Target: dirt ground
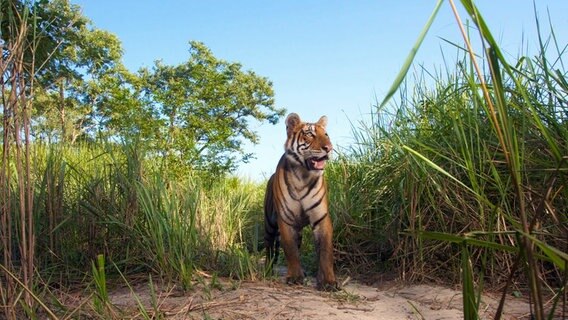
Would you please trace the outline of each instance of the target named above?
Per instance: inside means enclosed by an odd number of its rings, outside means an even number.
[[[326,293],[315,290],[313,279],[304,286],[291,286],[284,284],[282,280],[236,282],[224,279],[210,279],[185,292],[174,288],[166,290],[156,289],[153,303],[150,286],[146,283],[140,283],[132,288],[123,288],[115,290],[111,293],[111,302],[131,317],[137,318],[140,314],[137,305],[137,298],[151,315],[159,312],[163,317],[171,319],[319,319],[332,320],[355,319],[463,319],[461,291],[434,285],[404,285],[395,280],[384,281],[372,286],[364,285],[355,281],[348,281],[338,293]],[[506,305],[503,319],[529,319],[529,306],[523,298],[517,298],[510,296]],[[498,304],[498,295],[486,294],[482,299],[480,319],[492,319]]]

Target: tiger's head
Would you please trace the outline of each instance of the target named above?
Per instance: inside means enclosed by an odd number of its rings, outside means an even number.
[[[333,147],[325,128],[327,124],[327,117],[323,116],[315,123],[303,122],[296,113],[292,113],[287,116],[286,121],[287,139],[285,145],[285,149],[286,155],[289,159],[310,171],[322,171],[325,167],[327,159],[328,160]]]

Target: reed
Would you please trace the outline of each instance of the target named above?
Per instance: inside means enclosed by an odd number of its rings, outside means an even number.
[[[24,308],[32,313],[37,303],[31,289],[34,283],[35,251],[34,243],[36,235],[33,218],[33,190],[31,154],[30,146],[31,108],[28,90],[34,86],[34,55],[27,52],[28,48],[33,48],[35,43],[29,41],[28,36],[35,28],[35,20],[28,10],[20,11],[16,2],[8,1],[1,3],[2,14],[0,20],[4,34],[0,48],[3,54],[0,60],[0,74],[2,78],[0,90],[2,105],[2,165],[0,169],[0,221],[1,219],[0,236],[2,243],[2,260],[3,270],[0,276],[0,301],[5,307],[18,302],[16,297],[23,297]],[[15,316],[14,311],[4,307],[2,311],[7,318]],[[13,275],[21,280],[15,281]],[[23,295],[21,290],[18,286],[23,286]]]
[[[106,302],[104,282],[117,277],[117,271],[126,277],[142,273],[150,274],[187,290],[206,272],[242,279],[256,279],[262,272],[258,267],[259,255],[252,254],[252,248],[257,247],[258,235],[256,228],[261,218],[262,185],[233,178],[204,176],[187,170],[180,176],[178,167],[173,175],[154,159],[144,154],[142,149],[130,144],[88,143],[71,146],[54,144],[46,145],[37,143],[31,146],[33,167],[32,176],[34,209],[33,216],[36,250],[34,263],[39,279],[23,291],[34,293],[34,288],[43,291],[43,296],[36,292],[32,299],[56,299],[53,294],[40,288],[77,286],[86,279],[93,279],[96,301],[92,306],[95,314],[117,312]],[[11,277],[2,277],[2,281],[17,281],[11,290],[21,290],[21,275],[9,269]],[[16,317],[22,311],[12,307],[9,317]],[[18,211],[12,206],[8,218],[18,217]],[[18,203],[19,197],[12,192],[9,203]],[[107,265],[114,264],[115,268],[102,268],[105,261]],[[17,188],[17,183],[11,179],[11,189]],[[19,237],[12,240],[15,245],[21,241]]]
[[[538,20],[540,51],[534,56],[521,56],[512,62],[506,59],[479,12],[472,2],[464,0],[460,3],[477,29],[482,48],[476,50],[473,46],[453,1],[449,1],[463,36],[463,45],[453,44],[461,57],[455,64],[446,61],[447,70],[429,71],[420,66],[410,81],[406,76],[420,43],[437,11],[438,5],[389,92],[399,92],[397,101],[388,103],[389,94],[373,112],[371,124],[359,124],[356,146],[339,159],[332,176],[353,183],[364,183],[354,189],[368,195],[362,203],[373,203],[369,208],[355,212],[367,212],[369,220],[357,223],[380,231],[374,240],[396,243],[393,250],[403,278],[413,281],[434,280],[462,283],[464,294],[464,317],[471,320],[477,317],[480,294],[486,285],[503,288],[503,300],[495,318],[500,317],[505,299],[513,286],[530,297],[533,316],[537,319],[549,318],[566,310],[566,269],[568,245],[567,232],[565,179],[568,130],[566,126],[567,102],[566,73],[563,62],[566,46],[557,43],[552,29],[549,37],[544,37]],[[359,167],[364,173],[362,177],[353,169],[342,171],[342,167]],[[336,208],[338,214],[352,219],[353,214],[344,214],[345,209]],[[379,250],[361,250],[354,254],[363,255]],[[400,239],[389,230],[392,225],[399,231]],[[350,241],[346,239],[338,239],[339,244]],[[371,236],[361,243],[373,242]],[[353,194],[353,199],[361,198],[361,194]]]

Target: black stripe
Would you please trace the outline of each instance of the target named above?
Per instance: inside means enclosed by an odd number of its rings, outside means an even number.
[[[284,198],[284,194],[281,194],[281,199],[280,203],[282,211],[278,213],[280,213],[279,217],[282,218],[282,221],[290,225],[296,221],[297,219],[296,214],[295,216],[294,211],[289,208]],[[288,220],[290,223],[289,223],[285,220]]]
[[[307,212],[306,213],[311,210],[315,208],[320,205],[323,199],[323,195],[319,200],[316,201],[313,205],[303,211]]]
[[[300,151],[305,150],[310,146],[305,143],[300,143],[300,139],[301,135],[298,134],[294,142],[296,143],[292,145],[292,151],[293,149],[295,153],[299,153]],[[301,162],[298,156],[298,162],[301,163]]]
[[[283,157],[282,166],[283,171],[286,173],[291,171],[290,161],[285,157]]]
[[[298,199],[293,196],[292,184],[288,181],[288,175],[286,174],[284,174],[284,183],[286,187],[286,190],[288,194],[292,199],[297,201]],[[282,199],[284,198],[284,194],[282,192],[281,195]]]
[[[321,196],[325,196],[327,192],[327,185],[325,181],[326,180],[322,177],[319,178],[322,179],[322,187],[318,190],[319,191],[313,194],[312,198],[316,197],[323,189],[323,195]]]
[[[299,156],[298,155],[298,154],[291,150],[287,150],[287,152],[286,153],[294,158],[297,162],[301,164],[302,162]]]
[[[288,224],[296,222],[296,217],[292,211],[290,210],[286,210],[282,213],[281,218],[282,216],[282,221],[286,223],[286,221],[287,220],[283,218],[286,218],[291,222],[286,224]],[[291,216],[290,214],[291,212]]]
[[[298,227],[296,225],[288,222],[283,219],[282,220],[283,222],[288,225],[295,228]]]
[[[319,180],[319,178],[315,179],[314,180],[310,185],[309,185],[307,189],[308,189],[305,194],[300,198],[303,199],[310,194],[313,189],[316,185]],[[319,191],[318,192],[319,194]]]
[[[312,228],[315,228],[328,214],[329,213],[325,213],[322,217],[313,223]]]
[[[292,168],[289,172],[291,172],[297,180],[302,180],[299,174],[299,171]],[[297,163],[300,165],[302,165],[302,163],[300,162]],[[288,182],[286,183],[289,183],[288,180],[289,179],[284,179]],[[296,200],[299,200],[295,198],[293,198]]]
[[[291,221],[294,222],[296,221],[296,216],[295,216],[293,211],[289,208],[284,200],[284,196],[281,192],[281,197],[282,201],[279,202],[281,202],[280,205],[282,208],[283,212],[279,212],[281,217],[284,222],[286,222],[284,218],[286,218]]]
[[[301,135],[297,133],[296,134],[296,135],[293,140],[298,147],[299,148],[300,143],[300,139]]]

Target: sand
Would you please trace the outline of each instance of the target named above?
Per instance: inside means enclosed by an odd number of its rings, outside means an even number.
[[[175,288],[161,289],[156,284],[155,303],[151,302],[151,291],[148,283],[140,283],[132,288],[118,288],[111,293],[111,302],[119,309],[121,314],[136,318],[139,314],[136,299],[137,297],[150,314],[160,313],[163,317],[173,319],[323,319],[327,320],[364,319],[463,319],[462,306],[462,296],[459,290],[436,285],[407,285],[395,280],[387,281],[371,285],[365,285],[355,281],[349,281],[340,292],[333,293],[319,292],[311,282],[303,286],[291,286],[284,284],[282,279],[242,282],[225,279],[207,279],[190,290],[184,292]],[[502,319],[529,319],[529,306],[525,299],[512,297],[508,298]],[[498,303],[497,294],[486,293],[481,300],[480,319],[493,319]]]

